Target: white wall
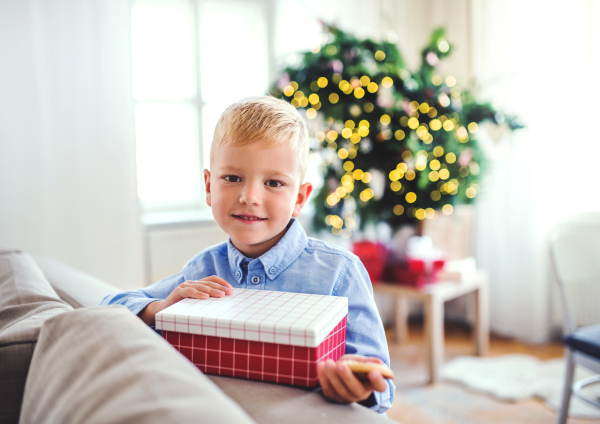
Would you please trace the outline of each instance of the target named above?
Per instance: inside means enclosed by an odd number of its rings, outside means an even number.
[[[64,0],[24,1],[0,1],[0,245],[54,257],[121,287],[139,285],[143,280],[142,234],[136,188],[135,147],[131,90],[130,23],[130,1],[76,2]]]

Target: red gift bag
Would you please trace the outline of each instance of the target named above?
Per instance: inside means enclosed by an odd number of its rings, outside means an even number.
[[[377,282],[381,280],[385,267],[389,253],[389,249],[381,243],[378,242],[362,241],[353,243],[352,249],[353,253],[359,257],[366,269],[372,282]]]

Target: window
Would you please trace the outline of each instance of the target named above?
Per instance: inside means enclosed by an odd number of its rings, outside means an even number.
[[[208,168],[210,145],[215,125],[222,111],[231,103],[247,96],[265,94],[268,88],[267,5],[265,1],[203,0],[140,0],[135,2],[132,13],[133,92],[135,100],[135,117],[137,156],[138,194],[144,212],[196,210],[205,207],[202,168]]]

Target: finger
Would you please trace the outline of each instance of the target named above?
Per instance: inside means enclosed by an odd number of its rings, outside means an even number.
[[[341,358],[340,359],[341,361],[348,360],[360,362],[371,362],[381,364],[384,362],[379,358],[375,357],[368,357],[360,355],[354,354],[346,354]]]
[[[174,293],[182,299],[188,298],[205,299],[211,296],[207,293],[201,292],[192,287],[179,287],[174,290]]]
[[[184,283],[188,286],[193,287],[198,289],[200,287],[204,286],[213,288],[217,290],[223,291],[224,294],[227,290],[233,290],[227,287],[226,287],[214,282],[206,280],[201,280],[199,281],[193,281],[188,283]]]
[[[340,403],[348,403],[336,390],[330,379],[329,372],[329,368],[335,368],[335,363],[332,359],[328,359],[322,363],[322,372],[323,378],[322,378],[325,383],[326,391],[324,388],[323,394],[331,400]]]
[[[213,282],[230,289],[233,289],[232,285],[227,281],[224,279],[215,275],[201,279],[203,280],[201,281],[209,281]]]
[[[330,362],[328,361],[325,366],[326,374],[331,384],[332,388],[343,401],[348,402],[352,402],[356,400],[356,398],[348,389],[340,378],[338,374],[337,368],[336,364],[332,361]]]
[[[320,362],[317,366],[318,375],[319,379],[324,395],[331,400],[338,401],[335,393],[332,389],[331,385],[327,377],[325,370],[325,362]]]
[[[214,288],[204,285],[199,284],[194,288],[197,290],[201,292],[207,293],[212,297],[223,297],[226,295],[225,291],[224,291],[220,289]]]
[[[387,390],[388,386],[380,371],[376,370],[371,370],[368,375],[369,379],[370,384],[371,383],[373,390],[380,392],[384,392]]]
[[[341,380],[347,389],[349,393],[353,396],[354,400],[363,400],[369,397],[372,391],[371,385],[368,381],[366,385],[357,378],[352,372],[347,365],[342,362],[336,365],[338,374]]]

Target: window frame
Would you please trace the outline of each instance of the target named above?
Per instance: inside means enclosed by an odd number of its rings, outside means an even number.
[[[186,0],[190,7],[190,22],[193,37],[191,41],[192,51],[192,62],[195,70],[193,74],[196,84],[194,95],[188,98],[176,99],[137,98],[132,91],[134,110],[142,103],[185,104],[195,107],[196,145],[196,162],[199,172],[198,191],[194,200],[186,202],[176,202],[151,205],[139,198],[143,224],[153,226],[198,222],[212,220],[212,216],[209,212],[209,207],[206,203],[203,176],[203,169],[209,169],[209,158],[205,157],[204,121],[203,116],[205,107],[220,104],[205,102],[202,97],[202,79],[200,41],[200,28],[202,4],[211,2],[220,3],[215,0]],[[272,81],[275,69],[273,57],[274,44],[273,39],[274,25],[273,0],[223,0],[229,3],[253,4],[258,7],[264,19],[265,25],[264,29],[266,65],[268,86]],[[147,0],[134,0],[132,8],[138,5],[165,4],[166,2],[154,2]],[[136,149],[138,142],[136,129]]]

